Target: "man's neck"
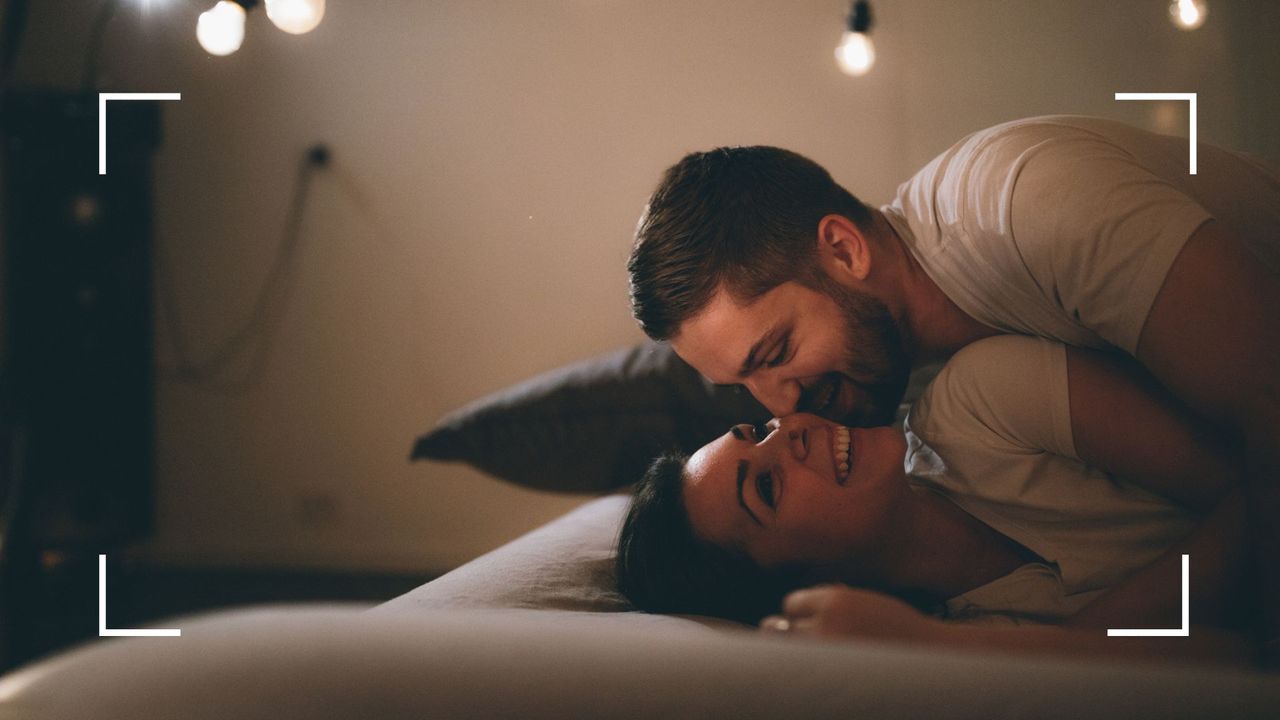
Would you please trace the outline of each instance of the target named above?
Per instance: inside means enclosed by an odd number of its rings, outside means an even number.
[[[998,330],[982,324],[964,312],[945,294],[925,271],[906,244],[880,211],[871,210],[890,264],[890,275],[897,292],[896,303],[897,317],[909,345],[907,349],[915,366],[945,359],[966,345],[979,339],[999,334]]]

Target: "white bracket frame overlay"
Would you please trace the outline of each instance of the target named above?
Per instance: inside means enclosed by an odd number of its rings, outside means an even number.
[[[99,637],[116,636],[181,636],[181,629],[110,629],[106,627],[106,554],[99,554]],[[181,93],[99,93],[99,175],[106,175],[106,103],[111,100],[181,100]]]
[[[111,100],[182,100],[181,92],[98,92],[97,97],[97,173],[104,177],[106,173],[106,101]]]
[[[1169,629],[1107,629],[1107,636],[1135,636],[1188,637],[1190,633],[1189,610],[1189,554],[1181,554],[1182,574],[1181,586],[1182,598],[1182,606],[1181,627]]]
[[[140,630],[117,630],[109,629],[106,625],[106,555],[98,555],[97,560],[97,637],[104,638],[177,638],[183,631],[176,628],[167,628]]]
[[[1114,99],[1118,101],[1124,100],[1175,101],[1187,101],[1189,105],[1189,175],[1197,175],[1197,93],[1123,93],[1117,92]]]

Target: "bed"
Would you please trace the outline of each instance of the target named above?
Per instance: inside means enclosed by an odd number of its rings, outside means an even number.
[[[154,626],[181,628],[182,637],[97,639],[0,678],[0,720],[274,718],[332,719],[490,717],[551,718],[601,717],[972,718],[1280,718],[1280,676],[1229,670],[978,654],[868,641],[825,641],[759,634],[749,627],[711,618],[650,615],[635,611],[614,588],[613,550],[627,495],[607,494],[396,599],[377,605],[291,605],[250,607],[160,621]],[[448,416],[415,443],[412,457],[466,462],[510,482],[546,489],[609,494],[636,478],[652,453],[669,446],[687,450],[722,432],[729,422],[758,418],[763,411],[747,397],[728,395],[705,383],[664,348],[647,344],[558,370],[478,401]],[[627,438],[643,445],[618,445]]]
[[[829,642],[761,635],[743,626],[708,618],[657,616],[633,611],[612,588],[611,545],[627,499],[612,495],[588,502],[571,513],[400,597],[379,605],[307,605],[261,606],[166,620],[156,627],[181,627],[182,637],[99,639],[0,678],[0,720],[272,718],[677,717],[1057,718],[1196,717],[1274,718],[1280,710],[1280,678],[1249,672],[969,654],[871,642]]]

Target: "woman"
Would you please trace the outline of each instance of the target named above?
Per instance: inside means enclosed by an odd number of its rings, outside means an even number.
[[[1242,567],[1241,507],[1229,448],[1170,404],[1122,360],[1033,338],[1002,336],[975,343],[955,355],[912,409],[905,436],[894,428],[846,429],[811,415],[792,415],[762,427],[738,426],[688,458],[659,458],[640,485],[619,539],[618,585],[635,604],[650,611],[720,615],[754,623],[773,611],[761,627],[825,634],[893,637],[963,645],[1165,656],[1162,638],[1109,638],[1099,630],[1071,632],[1061,628],[1179,627],[1181,623],[1181,553],[1192,554],[1191,607],[1195,621],[1220,626],[1238,625]],[[1235,636],[1199,631],[1172,649],[1194,656],[1237,657],[1246,648]],[[788,593],[820,582],[837,584]]]

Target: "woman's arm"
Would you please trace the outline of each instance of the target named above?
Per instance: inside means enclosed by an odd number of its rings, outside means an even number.
[[[855,637],[969,650],[994,651],[1008,653],[1096,656],[1176,663],[1201,662],[1249,667],[1252,647],[1243,638],[1223,631],[1197,627],[1186,637],[1108,637],[1104,630],[1049,626],[993,626],[949,623],[923,614],[900,600],[884,594],[837,585],[825,585],[790,593],[784,602],[782,615],[766,617],[761,623],[761,630],[808,636],[831,637]]]

